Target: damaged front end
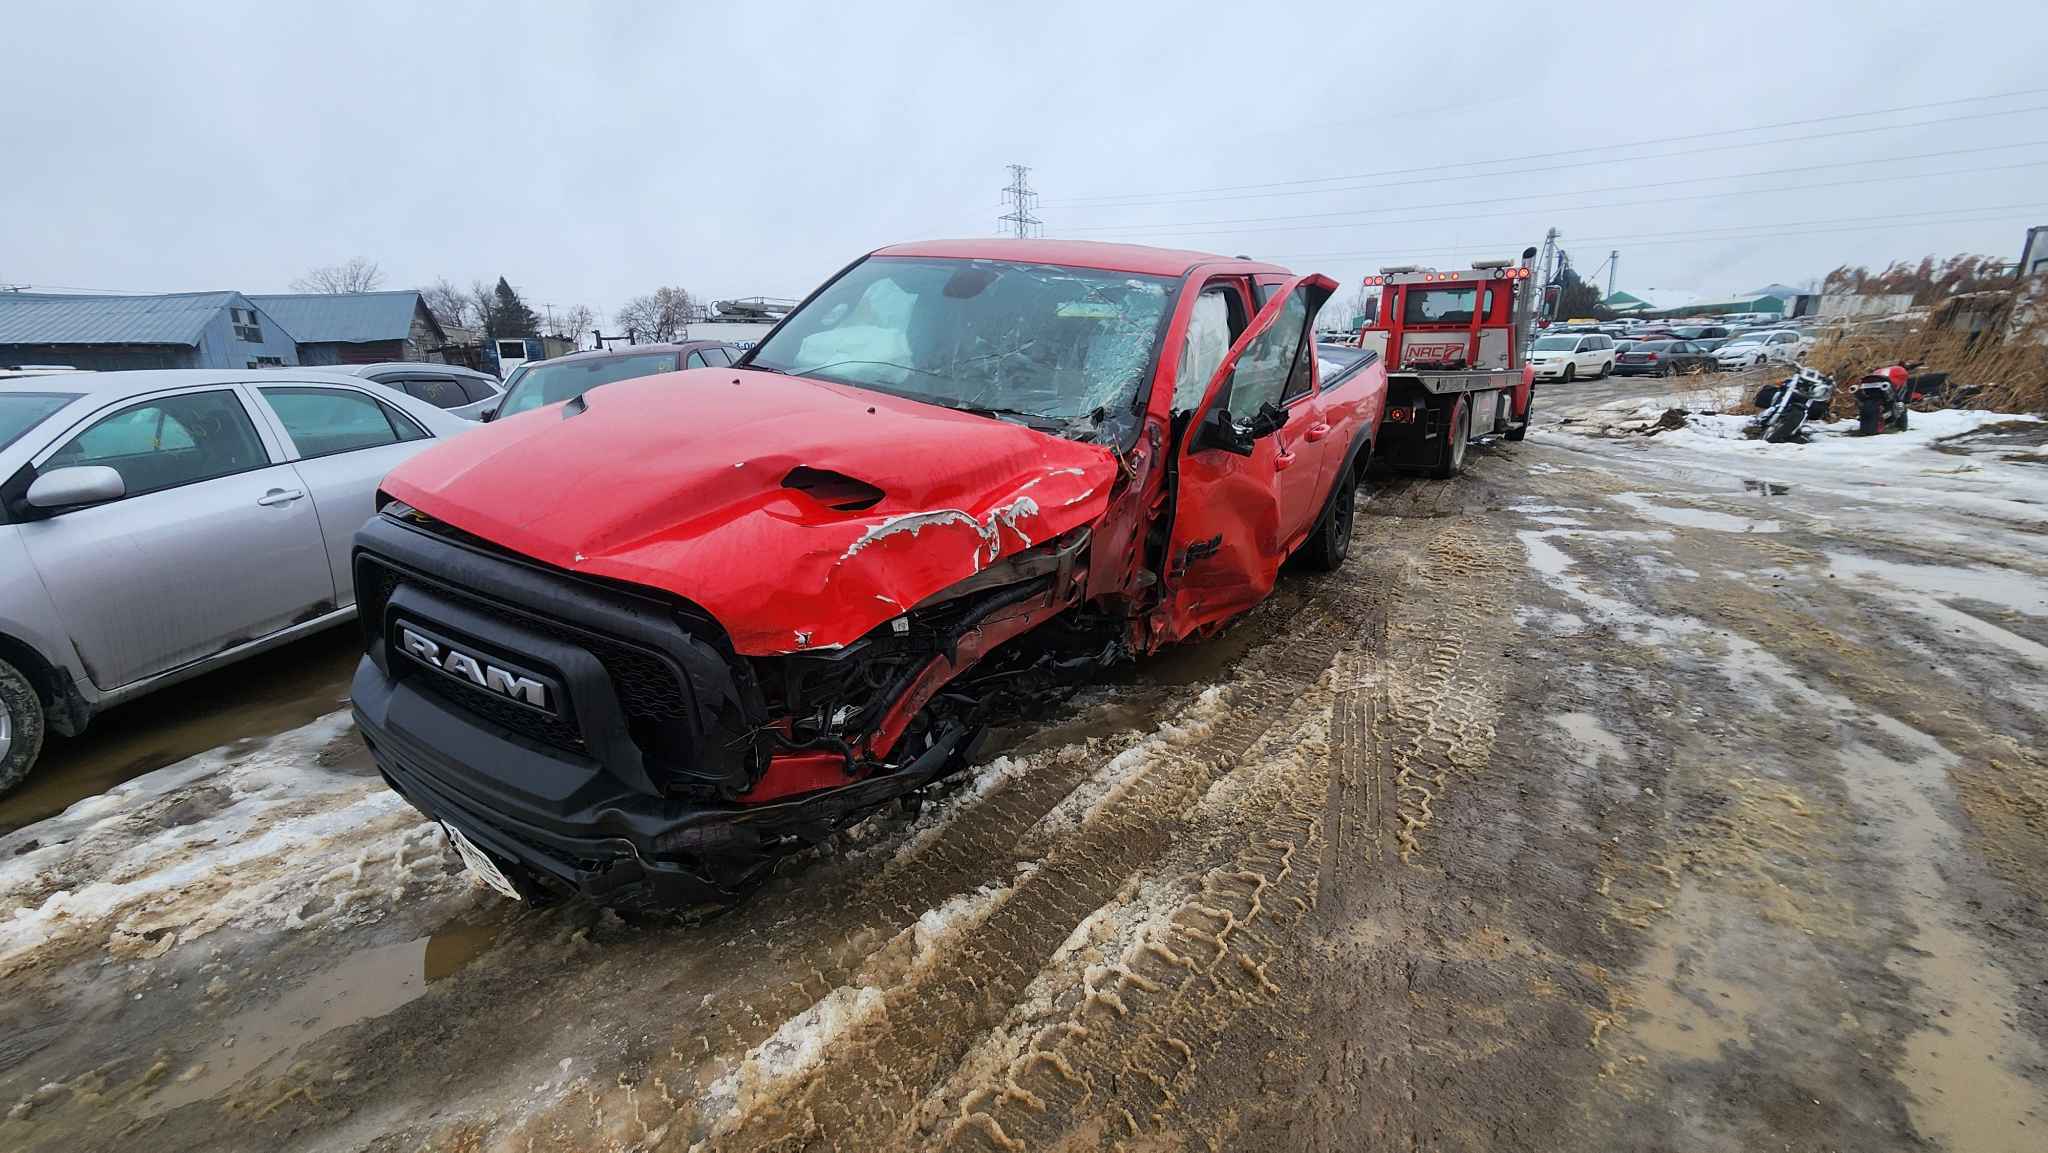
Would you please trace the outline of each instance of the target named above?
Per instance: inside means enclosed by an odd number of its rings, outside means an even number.
[[[999,559],[842,645],[774,654],[743,655],[708,612],[667,594],[545,567],[394,502],[357,536],[356,578],[366,650],[353,690],[356,720],[390,785],[429,816],[454,826],[498,860],[528,895],[570,891],[616,907],[669,907],[735,900],[765,877],[776,859],[828,838],[881,805],[953,771],[984,727],[1030,712],[1086,672],[1126,652],[1114,627],[1094,629],[1081,611],[1090,533],[1086,526]]]

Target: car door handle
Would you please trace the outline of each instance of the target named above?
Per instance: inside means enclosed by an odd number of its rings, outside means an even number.
[[[286,505],[305,496],[304,490],[294,489],[271,489],[256,502],[261,506],[274,507]]]
[[[1310,443],[1318,442],[1326,437],[1332,430],[1330,424],[1319,422],[1307,427],[1304,431],[1304,440]]]

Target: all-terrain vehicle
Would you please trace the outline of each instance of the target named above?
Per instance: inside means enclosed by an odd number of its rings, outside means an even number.
[[[353,553],[366,651],[352,690],[356,720],[388,782],[446,828],[480,876],[516,896],[569,890],[615,906],[669,906],[734,900],[775,862],[960,766],[977,733],[1108,663],[1213,632],[1267,596],[1289,556],[1334,569],[1350,547],[1355,492],[1385,402],[1386,374],[1377,364],[1323,388],[1309,337],[1333,281],[1247,260],[1119,245],[983,240],[893,246],[853,262],[791,312],[736,365],[622,381],[484,426],[393,471]]]

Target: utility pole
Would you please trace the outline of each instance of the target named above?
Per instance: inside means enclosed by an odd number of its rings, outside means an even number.
[[[1019,238],[1043,235],[1042,221],[1034,213],[1039,195],[1029,187],[1028,180],[1029,167],[1012,163],[1007,166],[1010,173],[1010,184],[1004,188],[1004,203],[1010,210],[998,218],[999,229]]]
[[[1611,250],[1608,265],[1608,273],[1607,298],[1614,296],[1615,286],[1616,268],[1618,264],[1618,250]]]
[[[1558,230],[1553,227],[1546,232],[1538,263],[1537,289],[1540,303],[1539,315],[1547,320],[1552,318],[1551,289],[1559,270],[1556,266],[1559,254],[1557,243],[1560,237]]]

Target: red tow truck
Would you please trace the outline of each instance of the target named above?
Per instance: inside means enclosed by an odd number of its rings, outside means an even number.
[[[1382,465],[1447,477],[1460,473],[1471,440],[1500,433],[1513,441],[1525,436],[1532,401],[1533,369],[1525,363],[1523,340],[1536,294],[1529,262],[1536,252],[1531,247],[1517,264],[1504,260],[1475,262],[1469,270],[1439,271],[1408,266],[1386,268],[1363,282],[1382,291],[1375,318],[1361,329],[1360,347],[1379,353],[1388,374],[1388,395],[1375,450]]]

